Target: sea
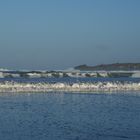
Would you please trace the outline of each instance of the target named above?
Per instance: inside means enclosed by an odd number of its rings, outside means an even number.
[[[140,140],[140,92],[139,88],[140,84],[140,78],[1,78],[0,83],[1,87],[6,84],[6,88],[4,87],[5,90],[2,90],[0,94],[0,140]],[[73,89],[73,84],[86,83],[84,84],[90,83],[98,85],[99,84],[98,88],[103,88],[100,90],[85,90],[85,88],[74,91],[63,87],[64,90],[54,90],[52,89],[47,92],[46,90],[36,90],[31,91],[31,90],[24,92],[20,90],[14,90],[10,91],[7,87],[9,83],[14,85],[18,83],[19,88],[23,84],[29,84],[37,86],[37,83],[41,84],[48,83],[52,85],[58,83],[63,83],[63,86],[69,84]],[[115,89],[116,89],[116,86],[121,86],[117,90],[108,90],[107,89],[102,87],[102,85],[106,85],[106,83],[111,83],[115,84]],[[80,88],[80,86],[76,86],[76,88]],[[123,91],[121,89],[123,85]]]

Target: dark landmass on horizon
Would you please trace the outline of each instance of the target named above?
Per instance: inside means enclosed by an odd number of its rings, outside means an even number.
[[[81,65],[74,67],[74,69],[82,71],[103,71],[101,70],[106,71],[131,71],[140,70],[140,63],[115,63],[111,64],[103,64],[94,66],[82,65]]]

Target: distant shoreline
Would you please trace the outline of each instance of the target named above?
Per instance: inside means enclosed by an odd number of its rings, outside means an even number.
[[[115,63],[111,64],[103,64],[94,66],[82,65],[81,65],[74,67],[75,70],[86,71],[140,71],[140,63]]]

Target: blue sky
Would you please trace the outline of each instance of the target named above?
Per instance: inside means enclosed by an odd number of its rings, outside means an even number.
[[[140,0],[1,0],[0,3],[0,67],[12,69],[63,69],[82,64],[94,65],[99,64],[122,62],[140,62],[140,7]]]

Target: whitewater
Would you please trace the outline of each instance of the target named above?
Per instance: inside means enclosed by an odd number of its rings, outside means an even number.
[[[35,83],[27,82],[18,82],[10,81],[6,81],[4,82],[0,82],[0,92],[36,92],[72,92],[100,92],[104,91],[108,92],[121,91],[140,91],[140,82],[131,82],[125,81],[127,82],[115,81],[111,82],[107,81],[89,82],[72,82],[74,83],[68,82],[56,82],[52,83],[40,82]]]
[[[84,72],[78,71],[11,71],[5,70],[7,71],[0,71],[0,92],[14,92],[12,93],[21,92],[80,92],[78,93],[86,92],[84,93],[91,92],[106,92],[127,91],[140,91],[140,71],[104,71],[92,72],[88,71]]]

